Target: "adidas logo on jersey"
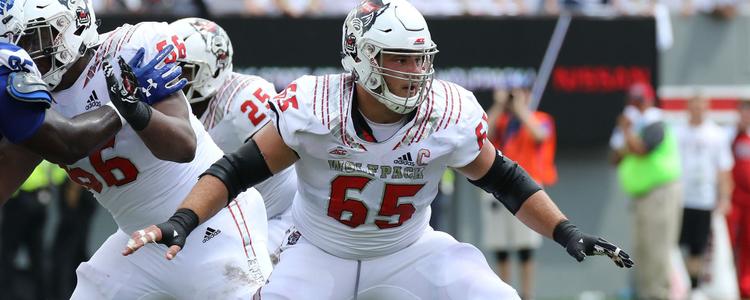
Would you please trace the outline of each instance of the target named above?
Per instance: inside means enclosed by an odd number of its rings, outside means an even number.
[[[87,111],[92,109],[101,107],[101,103],[99,100],[98,96],[95,91],[92,91],[92,92],[87,101],[87,103],[85,107],[86,112]]]
[[[218,229],[213,229],[209,227],[208,226],[204,234],[203,243],[205,243],[222,232]]]
[[[414,166],[415,164],[413,160],[410,152],[407,152],[407,153],[403,155],[394,161],[395,164],[398,164],[410,166]]]

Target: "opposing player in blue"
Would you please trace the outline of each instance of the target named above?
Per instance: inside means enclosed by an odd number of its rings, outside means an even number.
[[[114,104],[103,106],[73,118],[67,118],[54,111],[49,109],[54,100],[33,61],[25,50],[15,45],[26,27],[21,17],[26,0],[4,1],[0,2],[0,11],[3,21],[0,25],[0,161],[4,171],[0,173],[0,205],[2,205],[27,177],[42,158],[55,163],[72,163],[86,156],[110,139],[121,129],[124,121],[138,116],[139,112],[127,108],[119,113]],[[159,61],[155,59],[142,67],[135,65],[144,71],[138,74],[142,80],[159,80],[163,74],[153,67]],[[133,108],[148,104],[138,101],[117,103]],[[180,87],[167,87],[162,84],[158,87],[168,93]],[[162,59],[172,51],[172,47],[167,47],[161,54]]]

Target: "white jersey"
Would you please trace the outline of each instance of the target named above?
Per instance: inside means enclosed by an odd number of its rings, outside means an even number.
[[[427,229],[431,212],[429,206],[437,194],[439,181],[446,167],[463,167],[475,159],[486,139],[486,117],[472,93],[450,82],[435,80],[430,95],[415,112],[413,118],[391,138],[380,142],[368,141],[367,135],[355,130],[352,102],[355,85],[350,74],[302,77],[291,84],[272,101],[273,118],[285,143],[301,157],[296,163],[298,178],[298,192],[292,208],[295,225],[305,238],[321,249],[336,256],[349,259],[366,259],[393,253],[417,241]]]
[[[222,150],[227,153],[234,152],[256,132],[270,121],[268,114],[268,101],[277,94],[273,85],[261,77],[236,73],[232,73],[211,99],[208,107],[200,119],[211,137]],[[296,174],[293,165],[254,187],[262,194],[266,206],[267,216],[271,218],[281,214],[291,206],[297,186]]]
[[[161,160],[155,157],[129,125],[125,123],[115,138],[88,157],[66,167],[71,179],[86,187],[94,193],[98,201],[109,211],[120,228],[126,232],[132,232],[150,225],[162,222],[170,217],[197,181],[199,175],[222,156],[223,152],[213,143],[200,122],[191,114],[190,121],[197,138],[197,147],[194,161],[183,164]],[[140,47],[145,47],[144,64],[151,60],[163,47],[177,40],[166,23],[148,23],[126,25],[101,36],[99,48],[76,82],[68,89],[53,93],[56,102],[52,108],[69,118],[97,108],[110,102],[107,86],[101,64],[103,59],[120,55],[128,62]],[[177,48],[167,60],[175,59],[179,52]],[[116,72],[120,72],[118,65],[113,63]]]
[[[682,170],[681,174],[684,190],[683,206],[687,208],[705,210],[714,210],[718,196],[718,177],[720,172],[731,171],[734,164],[731,148],[731,143],[728,139],[723,129],[711,120],[704,120],[700,125],[694,126],[687,123],[675,126],[675,131],[678,142],[682,164]]]

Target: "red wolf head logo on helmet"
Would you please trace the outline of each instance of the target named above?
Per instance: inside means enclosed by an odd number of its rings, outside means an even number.
[[[375,19],[385,11],[390,5],[390,3],[384,4],[382,0],[365,0],[360,3],[357,10],[356,18],[361,21],[362,29],[363,32],[367,32],[375,22]]]

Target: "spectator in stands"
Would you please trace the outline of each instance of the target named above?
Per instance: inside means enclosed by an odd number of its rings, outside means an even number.
[[[208,12],[208,16],[229,16],[227,15],[236,16],[273,16],[274,14],[266,9],[262,2],[273,2],[273,0],[223,0],[219,1],[202,1],[204,4]]]
[[[118,14],[128,13],[139,14],[176,15],[206,16],[209,12],[206,5],[210,2],[223,3],[214,6],[222,5],[226,2],[231,2],[231,0],[214,1],[194,0],[92,0],[94,8],[96,9],[97,15]]]
[[[700,277],[704,272],[703,263],[708,245],[712,214],[724,216],[728,210],[730,202],[731,180],[730,172],[734,163],[727,138],[725,132],[714,122],[706,119],[709,104],[707,99],[698,95],[688,100],[688,123],[674,128],[677,135],[682,164],[683,204],[684,202],[682,229],[680,237],[680,245],[687,247],[689,251],[686,263],[691,282],[691,287],[694,292],[698,288]]]
[[[495,147],[526,170],[531,177],[543,186],[548,186],[557,182],[557,173],[554,161],[556,142],[556,133],[553,119],[549,114],[538,111],[531,111],[529,107],[531,100],[530,90],[525,89],[514,89],[510,92],[498,89],[494,94],[494,103],[488,112],[488,136]],[[521,286],[518,290],[522,299],[533,299],[534,281],[534,251],[541,246],[542,237],[524,225],[491,196],[483,198],[482,205],[490,209],[484,209],[485,247],[493,252],[498,260],[496,269],[504,282],[512,282],[509,257],[513,252],[518,253],[521,269]]]
[[[322,16],[335,16],[339,17],[347,15],[351,7],[355,7],[359,2],[358,0],[318,0],[320,3],[320,9],[319,14]]]
[[[539,8],[540,1],[536,0],[462,0],[464,6],[465,14],[472,16],[492,16],[515,15],[524,15],[535,14]]]
[[[676,136],[663,121],[661,110],[654,107],[655,96],[653,88],[649,83],[639,82],[632,85],[627,94],[627,105],[618,120],[618,125],[609,141],[613,151],[613,162],[617,164],[620,182],[624,190],[632,199],[635,207],[633,228],[636,256],[640,262],[635,272],[637,299],[668,300],[670,289],[670,253],[677,245],[680,222],[682,216],[680,173],[680,160]]]
[[[611,3],[613,1],[597,0],[544,0],[544,13],[554,15],[558,14],[562,11],[565,11],[576,14],[589,15],[611,15],[614,13],[614,9]]]
[[[463,3],[464,0],[442,0],[438,1],[432,0],[411,0],[410,2],[421,12],[426,16],[452,17],[456,16],[460,16],[465,14],[465,9]]]
[[[275,0],[276,5],[283,14],[288,17],[297,18],[305,16],[313,16],[319,13],[321,8],[321,4],[319,0]]]
[[[750,101],[742,101],[739,106],[739,120],[736,134],[733,138],[732,148],[735,164],[732,171],[734,186],[732,197],[731,209],[727,219],[730,236],[734,250],[737,269],[738,283],[740,290],[740,295],[743,300],[750,300]]]
[[[275,17],[281,15],[281,12],[276,5],[275,0],[243,0],[244,6],[244,10],[243,14],[253,16],[271,16]],[[221,4],[215,2],[211,2],[215,4],[212,6],[221,6]]]

